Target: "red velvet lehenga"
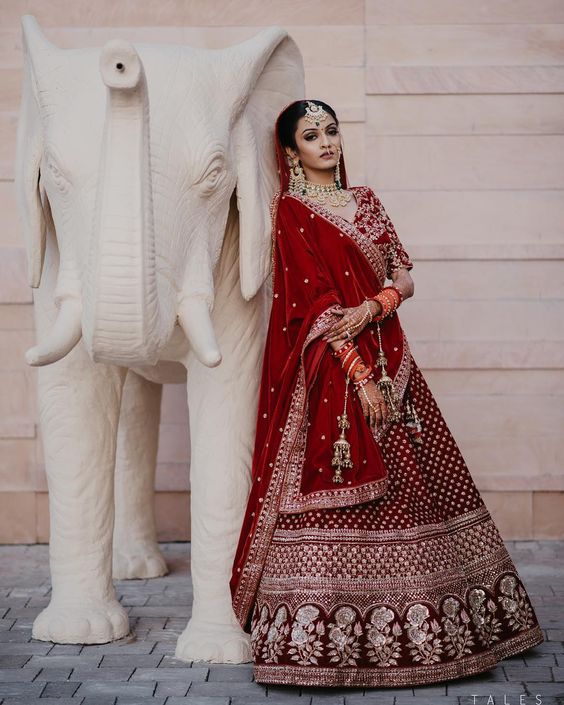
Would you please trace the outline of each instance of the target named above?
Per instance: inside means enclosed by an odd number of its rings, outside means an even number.
[[[337,416],[343,412],[345,380],[343,371],[322,336],[338,318],[329,308],[357,306],[381,289],[396,267],[413,267],[380,200],[369,187],[352,187],[358,207],[352,224],[303,196],[288,194],[288,171],[280,145],[276,143],[281,186],[272,203],[273,245],[273,299],[263,364],[250,495],[233,566],[231,585],[234,611],[242,627],[250,632],[256,682],[318,686],[396,687],[442,681],[489,670],[500,660],[541,643],[544,639],[526,590],[413,355],[396,313],[381,322],[382,346],[388,361],[387,370],[402,404],[402,419],[372,433],[354,391],[349,394],[347,410],[353,468],[343,470],[344,483],[333,483],[333,443],[339,435]],[[365,363],[374,365],[379,346],[374,323],[355,337]],[[408,402],[413,405],[422,423],[421,444],[415,442],[405,415]],[[347,189],[345,166],[341,157],[341,177]]]

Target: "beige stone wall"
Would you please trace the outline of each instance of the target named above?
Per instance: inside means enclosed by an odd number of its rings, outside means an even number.
[[[262,26],[278,24],[289,29],[305,58],[308,94],[333,104],[342,120],[351,182],[370,184],[381,197],[415,263],[416,296],[400,312],[416,358],[421,365],[485,499],[506,538],[548,538],[564,536],[564,266],[564,4],[558,0],[489,0],[476,4],[461,0],[272,0],[234,2],[227,0],[113,0],[4,0],[0,5],[0,466],[0,543],[48,541],[48,501],[37,423],[34,372],[24,365],[23,353],[33,340],[32,314],[13,189],[15,136],[21,77],[20,15],[34,13],[52,41],[63,47],[98,46],[111,37],[217,47],[249,38]],[[184,390],[170,386],[165,392],[156,497],[160,540],[188,539],[188,455]]]

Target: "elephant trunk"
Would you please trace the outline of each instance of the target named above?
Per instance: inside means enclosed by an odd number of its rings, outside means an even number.
[[[83,301],[83,331],[85,343],[93,360],[127,366],[138,364],[155,364],[173,326],[175,310],[171,307],[167,318],[160,313],[155,260],[155,244],[150,157],[148,92],[143,65],[134,47],[127,42],[116,40],[106,43],[101,53],[100,68],[103,80],[109,90],[95,212],[95,222]]]

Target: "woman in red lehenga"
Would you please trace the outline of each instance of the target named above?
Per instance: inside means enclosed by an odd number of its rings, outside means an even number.
[[[263,364],[250,495],[233,567],[231,586],[235,615],[250,634],[256,682],[319,686],[395,687],[441,681],[489,670],[498,661],[543,642],[543,636],[525,588],[408,345],[395,309],[413,293],[412,265],[379,198],[367,186],[348,187],[336,114],[322,101],[296,101],[280,113],[274,130],[281,186],[272,203],[273,245],[273,300]]]

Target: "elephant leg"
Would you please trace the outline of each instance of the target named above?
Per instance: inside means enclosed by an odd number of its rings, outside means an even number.
[[[191,493],[191,567],[194,594],[192,616],[177,643],[176,657],[185,660],[239,663],[251,661],[249,635],[242,630],[233,611],[229,583],[234,557],[251,482],[251,467],[265,327],[265,299],[262,291],[250,302],[243,301],[240,290],[235,240],[224,244],[224,268],[219,272],[213,322],[224,361],[216,368],[206,368],[191,356],[187,364],[191,451],[190,479]]]
[[[118,419],[125,372],[123,368],[92,363],[83,346],[81,342],[64,359],[38,370],[38,392],[39,414],[44,446],[46,471],[49,491],[50,529],[49,555],[52,586],[51,602],[34,620],[32,638],[61,643],[102,643],[121,638],[129,632],[128,614],[117,600],[112,580],[111,558],[114,517],[114,470]]]
[[[157,544],[154,511],[154,487],[162,389],[162,385],[149,381],[129,369],[126,379],[122,398],[117,443],[115,485],[115,503],[116,513],[113,543],[113,579],[150,578],[165,575],[168,571],[165,560]]]

